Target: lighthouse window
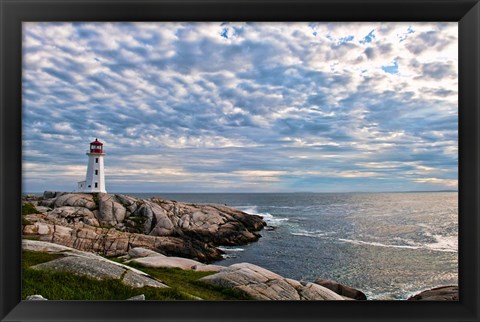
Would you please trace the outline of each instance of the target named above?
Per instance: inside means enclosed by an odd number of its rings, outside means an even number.
[[[95,158],[95,163],[98,163],[98,158]]]
[[[98,175],[98,170],[95,170],[95,175]]]
[[[98,188],[98,184],[99,183],[95,182],[95,188]]]

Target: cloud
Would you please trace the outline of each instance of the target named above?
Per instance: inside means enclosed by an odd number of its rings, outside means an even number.
[[[457,23],[256,23],[252,22],[202,23],[172,22],[162,23],[24,22],[23,116],[24,191],[39,191],[47,189],[71,191],[84,175],[88,143],[96,136],[106,143],[107,189],[111,191],[312,191],[391,190],[398,186],[404,189],[450,189],[455,186],[458,160],[458,76]]]

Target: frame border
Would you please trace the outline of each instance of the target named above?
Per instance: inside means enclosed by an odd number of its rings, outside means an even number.
[[[229,321],[455,321],[480,321],[479,245],[480,153],[479,127],[480,123],[480,3],[476,0],[336,0],[223,0],[51,0],[0,0],[1,33],[0,44],[0,100],[0,232],[0,321]],[[455,21],[459,22],[459,246],[459,272],[460,302],[384,301],[313,302],[247,301],[215,301],[193,302],[186,301],[144,302],[120,301],[21,301],[21,275],[20,264],[21,236],[20,223],[21,197],[21,170],[22,124],[21,119],[22,21]]]

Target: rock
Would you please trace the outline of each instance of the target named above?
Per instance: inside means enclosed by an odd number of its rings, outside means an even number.
[[[64,206],[83,207],[92,210],[96,209],[98,207],[94,201],[92,194],[76,193],[70,193],[68,194],[63,194],[56,197],[54,204],[55,208]]]
[[[57,253],[65,251],[71,251],[75,249],[72,249],[72,248],[52,243],[41,241],[23,239],[22,242],[22,249],[30,251],[39,252]]]
[[[314,283],[322,286],[329,289],[342,296],[357,300],[367,300],[367,298],[365,294],[359,290],[356,289],[348,286],[343,285],[335,281],[322,279],[317,279]]]
[[[459,295],[458,286],[442,286],[423,291],[415,295],[408,298],[407,300],[412,301],[418,300],[427,301],[459,301]]]
[[[140,288],[148,286],[148,287],[152,287],[159,288],[168,287],[168,286],[155,280],[153,277],[142,275],[135,273],[130,270],[125,272],[125,274],[122,280],[123,283],[129,286],[136,288]]]
[[[30,194],[28,194],[24,196],[23,195],[22,200],[34,203],[35,202],[39,201],[40,197]]]
[[[53,208],[42,206],[37,206],[35,207],[38,212],[43,213],[47,213],[53,210],[51,209]]]
[[[168,256],[185,257],[204,262],[219,260],[223,252],[215,247],[222,245],[240,245],[255,241],[261,236],[256,232],[266,225],[260,216],[249,215],[239,210],[220,205],[189,204],[155,198],[146,200],[118,194],[96,193],[63,193],[46,191],[39,203],[43,213],[25,216],[23,235],[37,236],[40,240],[52,242],[81,250],[101,253],[107,256],[124,256],[131,248],[140,247],[147,248]],[[213,267],[208,269],[218,269]]]
[[[27,296],[26,299],[27,300],[42,300],[40,301],[49,300],[45,298],[41,295],[29,295],[31,296]]]
[[[149,249],[141,247],[136,247],[129,250],[128,253],[129,258],[138,258],[143,257],[156,256],[165,257],[165,255],[159,253]]]
[[[106,193],[98,193],[99,210],[98,217],[101,224],[107,224],[114,225],[122,222],[125,218],[126,214],[126,210],[124,206],[120,203],[119,203],[115,197],[115,195],[111,195]]]
[[[149,234],[156,236],[168,236],[173,235],[174,231],[174,226],[172,222],[168,216],[166,211],[157,204],[152,204],[151,207],[154,220],[155,224],[153,228]]]
[[[30,268],[40,270],[48,270],[65,272],[69,272],[78,275],[88,276],[97,280],[114,279],[119,279],[126,270],[122,268],[112,264],[85,257],[65,257],[56,259],[48,262],[35,265]]]
[[[233,264],[215,274],[201,278],[200,281],[210,284],[237,290],[250,297],[257,300],[344,300],[341,296],[328,289],[316,284],[310,283],[304,285],[297,281],[285,278],[277,274],[255,265],[247,263]]]
[[[127,215],[128,215],[136,211],[137,207],[137,199],[129,196],[117,194],[115,196],[119,203],[120,203],[125,207],[127,211]]]
[[[225,266],[208,264],[209,265],[202,265],[195,267],[195,271],[213,272],[218,272],[221,270],[225,269]]]
[[[197,261],[189,259],[176,257],[156,256],[147,256],[149,257],[137,258],[131,260],[131,261],[142,265],[148,267],[158,268],[163,267],[174,268],[178,268],[186,270],[205,271],[219,271],[224,268],[223,266],[213,265],[206,265]]]
[[[62,192],[56,191],[44,191],[43,195],[43,199],[47,199],[54,198],[58,197],[66,193]]]
[[[298,290],[302,300],[317,300],[321,299],[328,300],[344,300],[343,296],[340,296],[334,292],[320,285],[313,283],[308,283]]]
[[[41,214],[32,214],[24,217],[34,224],[24,226],[23,231],[23,235],[36,236],[41,240],[51,242],[84,251],[101,253],[105,256],[119,256],[126,255],[131,248],[140,247],[147,248],[169,256],[176,256],[190,258],[204,262],[222,259],[221,258],[222,251],[209,244],[186,238],[153,236],[123,232],[113,229],[94,227],[80,222],[71,224],[67,223],[63,220],[47,217]],[[49,223],[43,222],[48,219]]]
[[[93,212],[87,208],[83,207],[62,206],[54,209],[48,212],[48,216],[56,217],[56,218],[65,220],[66,223],[72,223],[83,222],[93,226],[99,226],[99,223],[95,216]],[[41,208],[46,208],[45,206]]]
[[[138,300],[142,301],[145,300],[145,295],[143,294],[139,294],[141,295],[134,296],[130,298],[126,299],[127,300],[131,300],[140,301]]]
[[[98,280],[117,279],[129,286],[139,288],[146,286],[160,288],[169,287],[145,273],[133,268],[106,259],[94,254],[82,252],[72,249],[64,249],[60,248],[58,251],[66,256],[51,261],[35,265],[30,268],[40,270],[49,270],[54,271],[67,272],[82,276],[87,276]],[[46,246],[44,242],[39,244],[34,241],[30,241],[24,244],[24,249],[29,248],[30,250],[35,249],[47,249],[51,252],[55,252],[55,246]]]

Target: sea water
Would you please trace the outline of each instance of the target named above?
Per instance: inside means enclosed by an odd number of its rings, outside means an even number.
[[[224,259],[216,264],[225,265],[242,262],[249,262],[264,267],[285,277],[310,282],[318,278],[335,280],[363,291],[369,299],[403,299],[421,290],[443,285],[458,284],[458,192],[417,192],[413,193],[290,193],[220,194],[169,194],[165,193],[131,194],[143,198],[155,196],[184,202],[201,203],[218,203],[237,208],[245,212],[262,216],[269,226],[260,232],[262,239],[248,245],[222,248],[225,252]]]

